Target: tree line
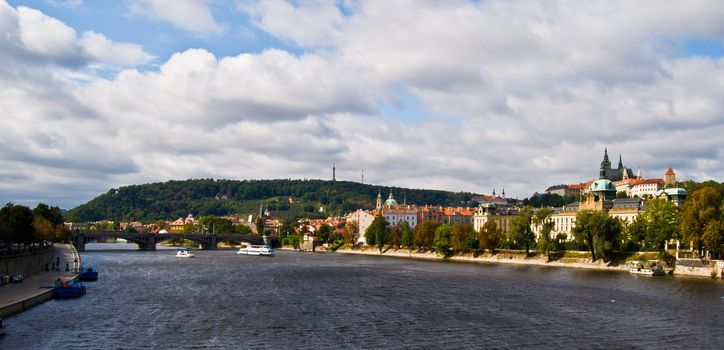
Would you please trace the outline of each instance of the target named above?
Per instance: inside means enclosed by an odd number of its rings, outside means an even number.
[[[40,203],[32,211],[29,207],[8,203],[0,209],[0,242],[6,245],[19,243],[24,244],[38,243],[44,241],[62,241],[70,238],[70,233],[64,224],[63,217],[59,208]]]
[[[260,202],[268,202],[270,209],[283,212],[299,207],[299,215],[314,216],[320,206],[324,206],[327,213],[340,214],[361,208],[368,209],[373,208],[376,195],[381,192],[385,197],[391,191],[399,198],[406,198],[407,202],[422,205],[429,204],[451,206],[471,205],[472,194],[464,192],[452,192],[369,185],[350,181],[298,180],[281,179],[275,180],[233,180],[194,179],[189,180],[126,186],[111,190],[69,211],[66,217],[68,221],[83,222],[105,220],[125,221],[130,220],[151,222],[161,219],[170,220],[190,214],[197,216],[212,215],[221,216],[240,212],[241,209],[258,208]],[[291,196],[295,203],[291,204],[286,201]],[[253,202],[251,206],[244,203]]]

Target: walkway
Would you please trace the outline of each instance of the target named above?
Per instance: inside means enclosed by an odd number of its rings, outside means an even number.
[[[79,270],[81,264],[80,257],[75,249],[71,244],[55,244],[55,254],[60,260],[61,270],[49,271],[25,278],[23,283],[17,284],[6,284],[0,288],[0,317],[4,317],[24,310],[41,302],[52,298],[52,290],[55,280],[60,277],[76,275],[73,271]],[[70,272],[65,272],[65,264],[68,263]]]

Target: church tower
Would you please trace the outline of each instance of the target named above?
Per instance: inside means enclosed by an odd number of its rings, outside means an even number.
[[[333,182],[336,181],[336,165],[337,164],[333,163],[333,175],[332,180]]]
[[[611,165],[607,152],[607,148],[605,148],[604,155],[602,162],[600,164],[599,179],[601,179],[606,178],[611,169]]]
[[[620,169],[624,168],[622,161],[622,157],[620,153],[619,156],[619,158],[618,167],[616,168]]]
[[[666,188],[676,187],[676,175],[672,168],[670,166],[665,173],[664,183]]]
[[[376,202],[376,210],[379,211],[382,209],[383,202],[381,194],[381,190],[380,192],[379,190]]]

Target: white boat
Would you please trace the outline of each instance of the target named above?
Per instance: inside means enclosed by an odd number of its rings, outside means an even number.
[[[661,266],[657,266],[653,268],[647,268],[643,266],[640,262],[634,261],[629,269],[630,274],[635,274],[651,276],[666,276],[666,271]]]
[[[176,257],[185,258],[194,258],[195,256],[195,255],[190,249],[186,248],[187,249],[181,249],[176,252]]]
[[[245,245],[238,250],[237,254],[242,255],[247,255],[268,256],[274,256],[274,251],[270,246],[266,245]]]

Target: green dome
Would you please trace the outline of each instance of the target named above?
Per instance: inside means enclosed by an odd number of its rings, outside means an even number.
[[[595,181],[594,181],[589,188],[590,191],[595,193],[596,192],[616,192],[616,188],[612,181],[611,181],[607,179],[600,179]]]
[[[392,192],[391,191],[389,197],[384,203],[385,205],[389,207],[397,206],[398,205],[397,201],[393,198]]]
[[[663,189],[657,192],[655,196],[659,196],[664,193],[669,196],[685,196],[687,195],[687,191],[685,189],[681,188],[666,188],[668,189]]]

